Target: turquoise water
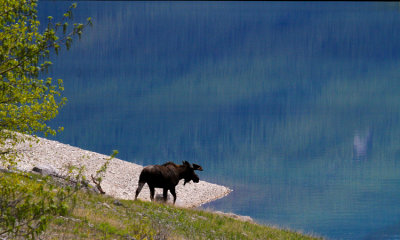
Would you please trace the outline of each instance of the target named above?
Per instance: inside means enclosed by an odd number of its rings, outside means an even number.
[[[95,25],[85,33],[81,41],[76,41],[70,51],[64,51],[56,57],[50,75],[64,80],[68,103],[51,125],[62,125],[66,130],[55,138],[59,141],[107,155],[118,148],[118,158],[145,165],[186,160],[203,165],[204,172],[199,173],[201,179],[228,186],[235,190],[228,196],[203,207],[247,215],[262,223],[313,233],[335,239],[400,239],[400,10],[398,3],[365,2],[361,3],[333,2],[328,3],[248,2],[122,2],[88,1],[79,3],[74,19],[83,21],[90,16]],[[39,12],[42,19],[47,15],[58,16],[71,2],[39,2]]]

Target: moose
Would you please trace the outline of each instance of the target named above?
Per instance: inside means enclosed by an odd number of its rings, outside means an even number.
[[[150,197],[152,202],[154,199],[155,188],[163,188],[163,201],[166,202],[167,200],[167,195],[168,189],[173,196],[173,204],[175,204],[176,198],[176,194],[175,187],[181,179],[184,179],[184,185],[191,181],[198,183],[199,179],[198,175],[194,171],[196,170],[203,171],[202,166],[195,164],[191,164],[184,160],[182,165],[178,165],[172,162],[168,162],[161,165],[152,165],[144,167],[139,177],[138,187],[135,196],[135,201],[146,182],[149,186],[150,192]]]

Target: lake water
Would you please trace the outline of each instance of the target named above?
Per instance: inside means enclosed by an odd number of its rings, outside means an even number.
[[[94,26],[85,32],[81,41],[76,41],[70,51],[64,51],[56,58],[50,75],[64,80],[68,102],[51,125],[65,127],[65,131],[55,138],[61,142],[109,155],[114,148],[119,151],[118,158],[144,165],[186,160],[202,165],[205,171],[199,173],[201,179],[231,187],[234,191],[228,196],[203,207],[250,216],[258,222],[320,235],[333,239],[400,239],[400,4],[387,2],[313,2],[299,3],[277,2],[122,2],[87,1],[78,3],[75,19],[81,21],[92,16]],[[39,11],[41,19],[49,15],[59,17],[71,2],[39,2]]]

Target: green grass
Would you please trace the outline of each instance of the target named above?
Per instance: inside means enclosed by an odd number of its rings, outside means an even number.
[[[242,221],[207,211],[175,207],[171,205],[141,201],[118,200],[109,196],[101,195],[81,190],[77,194],[78,201],[72,211],[67,216],[57,217],[52,221],[47,229],[40,237],[40,239],[179,239],[256,239],[316,239],[316,238],[308,236],[288,230],[284,230]],[[30,178],[30,181],[37,181],[37,178]]]

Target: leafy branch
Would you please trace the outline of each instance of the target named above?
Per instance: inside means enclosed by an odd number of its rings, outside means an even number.
[[[101,194],[105,194],[105,191],[102,189],[101,184],[104,176],[107,170],[111,160],[118,154],[118,152],[117,150],[113,150],[113,152],[110,157],[106,159],[105,163],[101,166],[99,170],[96,171],[96,175],[95,176],[91,175],[92,180],[96,187],[99,191]]]

